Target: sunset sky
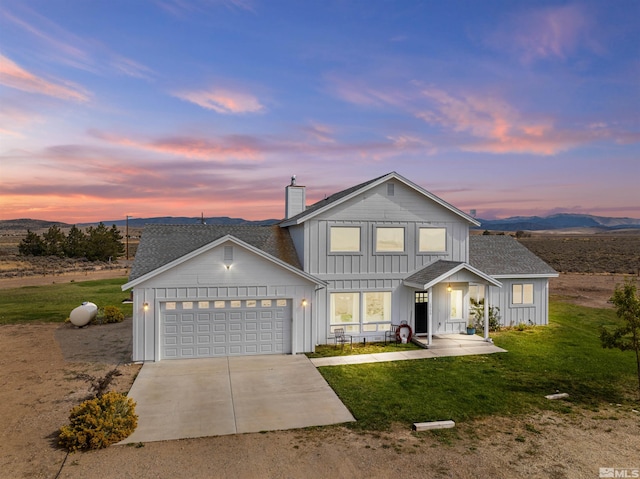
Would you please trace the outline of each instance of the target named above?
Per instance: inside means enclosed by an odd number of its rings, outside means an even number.
[[[214,0],[0,0],[0,219],[32,218],[74,223],[152,216],[229,216],[250,219],[282,218],[284,211],[284,189],[293,173],[307,189],[308,202],[394,170],[464,211],[475,209],[480,219],[565,212],[640,218],[640,2],[634,0],[567,2],[550,1]]]

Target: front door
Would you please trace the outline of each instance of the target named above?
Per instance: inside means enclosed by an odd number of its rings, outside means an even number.
[[[428,334],[428,292],[424,291],[419,292],[415,292],[415,334]]]

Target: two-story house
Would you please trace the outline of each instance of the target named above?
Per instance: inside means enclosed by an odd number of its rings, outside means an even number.
[[[484,299],[484,337],[488,340],[488,305],[499,306],[503,325],[548,323],[548,279],[558,274],[510,236],[470,236],[469,228],[480,222],[400,175],[393,172],[332,195],[308,207],[304,187],[296,184],[295,176],[285,190],[285,219],[273,226],[149,225],[144,229],[129,280],[122,290],[134,289],[133,357],[134,361],[238,355],[312,352],[316,345],[330,343],[336,327],[361,340],[382,341],[395,324],[405,321],[413,334],[423,336],[428,345],[436,334],[463,333],[471,316],[470,299]]]

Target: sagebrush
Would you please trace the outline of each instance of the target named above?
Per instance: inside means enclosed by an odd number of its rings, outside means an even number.
[[[70,451],[97,449],[105,448],[124,439],[133,433],[137,425],[137,416],[135,412],[135,402],[122,393],[110,392],[98,398],[85,401],[71,410],[69,418],[70,424],[60,428],[59,439],[59,444]]]
[[[98,322],[107,323],[121,323],[124,319],[124,315],[118,307],[114,306],[105,306],[103,310],[100,313],[97,318]]]

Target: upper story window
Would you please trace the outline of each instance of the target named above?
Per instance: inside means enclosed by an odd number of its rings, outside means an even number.
[[[376,252],[403,252],[405,249],[405,229],[401,227],[378,227],[376,230]]]
[[[354,227],[332,226],[330,229],[330,252],[360,252],[360,227]]]
[[[419,228],[419,252],[446,252],[446,228]]]
[[[524,284],[512,284],[512,304],[533,304],[533,283],[526,283]]]

